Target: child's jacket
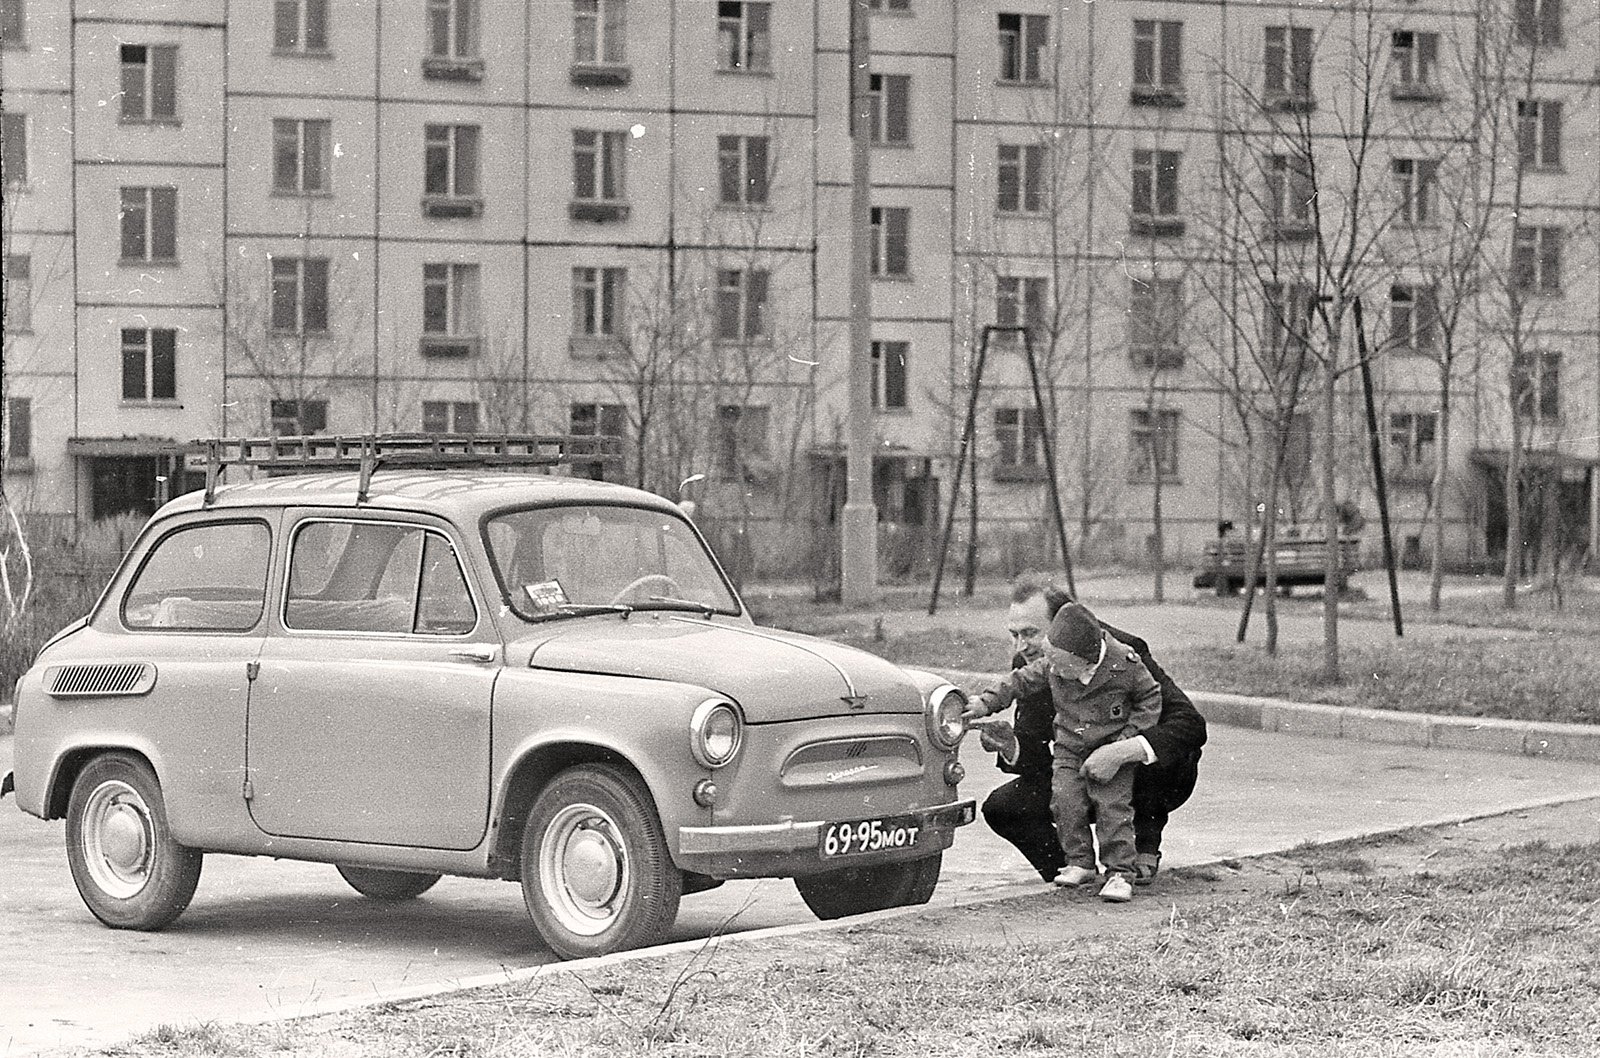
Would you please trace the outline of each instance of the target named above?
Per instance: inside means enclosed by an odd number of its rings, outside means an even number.
[[[1156,725],[1161,713],[1161,689],[1133,650],[1103,631],[1104,657],[1087,685],[1075,678],[1056,675],[1045,656],[1015,670],[999,684],[979,694],[986,713],[993,714],[1006,708],[1017,698],[1049,688],[1055,708],[1054,738],[1058,749],[1080,756],[1112,741],[1132,737]]]

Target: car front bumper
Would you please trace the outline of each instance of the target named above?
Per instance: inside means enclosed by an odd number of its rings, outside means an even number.
[[[785,877],[850,867],[918,859],[950,847],[956,828],[975,821],[976,801],[965,799],[895,814],[896,818],[913,819],[921,830],[914,848],[887,850],[847,857],[825,858],[821,852],[822,834],[829,821],[789,821],[773,824],[691,827],[678,828],[678,865],[684,869],[720,878],[749,877]]]

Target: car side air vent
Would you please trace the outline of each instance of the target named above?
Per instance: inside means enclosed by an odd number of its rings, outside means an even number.
[[[55,665],[45,671],[43,683],[46,693],[56,698],[75,698],[117,696],[134,696],[146,694],[153,688],[156,680],[156,668],[147,663],[92,664]]]

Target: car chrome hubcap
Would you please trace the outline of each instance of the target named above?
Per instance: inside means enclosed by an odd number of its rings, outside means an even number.
[[[149,879],[155,837],[150,808],[136,790],[119,780],[102,783],[91,795],[84,810],[83,839],[86,866],[95,884],[108,895],[121,900],[139,894]]]
[[[554,913],[565,929],[581,935],[596,935],[612,925],[623,910],[622,901],[629,878],[629,862],[615,823],[606,813],[593,805],[575,804],[564,807],[552,821],[541,844],[539,868],[544,891]]]

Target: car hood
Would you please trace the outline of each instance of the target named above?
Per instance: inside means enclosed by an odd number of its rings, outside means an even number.
[[[706,687],[739,703],[748,722],[761,723],[834,715],[922,712],[924,699],[908,675],[892,663],[860,650],[802,634],[686,616],[637,614],[626,620],[611,618],[574,620],[535,645],[529,662],[532,668],[656,679]]]

